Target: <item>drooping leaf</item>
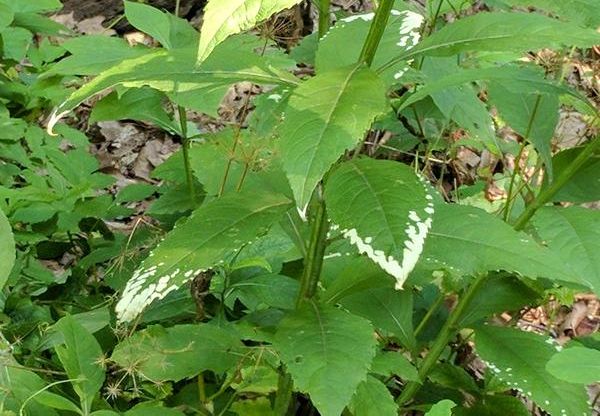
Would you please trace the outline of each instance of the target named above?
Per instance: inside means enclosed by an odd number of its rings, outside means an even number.
[[[580,282],[600,294],[600,241],[600,211],[578,207],[561,208],[557,207],[544,207],[537,212],[533,219],[534,224],[538,233],[551,250],[554,256],[573,270]]]
[[[485,325],[477,328],[475,334],[476,351],[498,378],[510,387],[536,403],[540,408],[551,414],[581,415],[591,413],[585,388],[583,384],[574,384],[560,380],[549,373],[545,368],[548,362],[556,353],[556,346],[553,340],[543,336],[513,328]]]
[[[565,46],[590,47],[599,42],[600,35],[593,30],[584,28],[575,24],[560,21],[542,15],[529,13],[516,13],[492,12],[490,13],[479,13],[461,19],[444,27],[422,41],[415,47],[401,54],[384,66],[390,66],[395,62],[423,54],[430,56],[450,56],[469,51],[513,51],[518,52],[548,48],[558,48]]]
[[[449,87],[440,91],[431,93],[431,97],[438,108],[448,119],[452,120],[484,144],[491,151],[496,154],[500,154],[500,147],[496,140],[496,135],[489,112],[485,104],[478,98],[477,93],[473,87],[467,84]],[[422,70],[431,81],[441,79],[450,74],[456,73],[459,69],[455,59],[449,58],[430,58],[423,61]]]
[[[292,6],[300,2],[300,0],[210,0],[204,9],[204,13],[197,58],[198,63],[203,62],[211,53],[216,46],[231,35],[250,29],[262,21],[267,19],[274,14]]]
[[[326,184],[325,196],[331,220],[341,228],[341,232],[354,246],[396,279],[396,288],[401,289],[404,282],[417,263],[431,225],[434,212],[432,200],[424,184],[414,173],[410,167],[396,162],[368,159],[360,159],[344,163],[332,173]]]
[[[502,273],[492,275],[487,278],[482,287],[474,296],[465,309],[459,321],[459,327],[466,327],[494,314],[506,311],[518,311],[526,305],[535,305],[541,294],[528,286],[517,278]],[[495,295],[489,296],[490,292]]]
[[[156,299],[160,299],[192,279],[199,273],[224,262],[244,245],[256,239],[281,217],[290,206],[290,200],[281,195],[253,191],[233,193],[205,204],[196,210],[184,224],[173,229],[142,264],[128,283],[116,308],[118,319],[125,322],[133,320],[149,304]]]
[[[557,94],[559,95],[568,94],[583,102],[587,105],[590,105],[585,98],[575,91],[540,78],[539,72],[530,68],[524,68],[514,65],[506,65],[499,67],[482,68],[474,69],[462,69],[441,78],[427,80],[426,84],[415,93],[410,96],[398,106],[397,111],[400,111],[430,95],[448,88],[462,85],[468,83],[478,81],[494,81],[508,87],[513,91],[525,90],[538,94]]]
[[[168,13],[163,12],[149,5],[131,1],[124,1],[125,16],[130,24],[139,30],[151,36],[163,46],[168,49],[178,48],[193,47],[198,42],[198,34],[194,28],[185,20]]]
[[[103,356],[102,349],[92,334],[91,334],[79,323],[72,316],[67,315],[57,322],[56,327],[62,334],[64,338],[64,344],[55,346],[55,350],[69,377],[72,381],[73,387],[80,399],[82,408],[87,413],[90,411],[93,399],[96,394],[100,389],[105,379],[105,375],[101,360]]]
[[[6,216],[0,208],[0,290],[4,287],[14,265],[16,253],[14,239],[11,227]]]
[[[556,15],[562,19],[577,23],[596,29],[600,24],[600,17],[597,12],[599,7],[595,0],[564,0],[560,1],[548,0],[496,0],[506,5],[529,8],[533,8],[543,12],[549,12]]]
[[[333,69],[351,65],[359,60],[360,49],[355,46],[364,43],[373,19],[374,13],[355,15],[339,20],[320,41],[318,47],[316,55],[316,67],[317,73],[325,72]],[[420,38],[420,28],[423,22],[423,16],[408,10],[397,10],[393,9],[373,61],[372,67],[376,68],[391,60],[400,53],[408,50],[417,44]],[[400,62],[382,73],[381,76],[388,85],[401,78],[407,66],[407,62]]]
[[[375,352],[376,341],[373,335],[373,329],[368,321],[331,306],[305,302],[299,309],[285,317],[279,326],[274,341],[274,345],[293,378],[295,387],[300,391],[308,393],[313,403],[323,416],[338,416],[350,401],[358,385],[365,379]]]
[[[484,395],[481,400],[479,400],[469,407],[457,407],[453,409],[453,415],[458,416],[530,416],[531,412],[519,398],[508,395]]]
[[[385,351],[376,355],[373,360],[370,372],[376,374],[386,377],[398,376],[404,380],[411,381],[419,381],[419,378],[417,370],[412,363],[399,352],[395,351]]]
[[[222,97],[229,86],[235,82],[250,81],[262,84],[284,84],[295,85],[297,81],[289,74],[271,67],[263,62],[257,54],[247,50],[239,50],[240,42],[235,38],[230,42],[226,42],[217,49],[214,54],[199,67],[195,66],[193,50],[189,48],[169,51],[157,50],[137,58],[127,59],[103,72],[93,80],[76,91],[56,109],[48,125],[49,130],[68,112],[90,97],[110,88],[120,85],[131,87],[149,86],[169,94],[172,99],[177,102],[181,96],[185,100],[188,94],[211,94],[218,93]]]
[[[600,381],[600,351],[595,349],[580,347],[571,347],[563,350],[551,358],[546,365],[547,371],[557,378],[572,383],[591,384]]]
[[[131,369],[150,380],[159,381],[171,380],[175,381],[194,376],[205,370],[209,370],[219,373],[223,373],[236,364],[243,356],[244,348],[241,342],[231,331],[207,324],[188,324],[164,328],[159,325],[154,325],[136,333],[116,346],[111,358],[120,366],[126,369]]]
[[[600,152],[591,156],[571,178],[553,197],[553,202],[567,202],[580,203],[600,201]],[[556,176],[558,176],[564,171],[583,149],[582,147],[578,147],[562,151],[556,154],[553,159],[553,164]],[[548,186],[549,182],[545,180],[544,187]]]
[[[369,320],[375,328],[382,330],[386,333],[397,337],[402,344],[412,350],[416,345],[416,341],[414,337],[412,320],[413,314],[413,304],[412,293],[408,291],[397,292],[390,287],[382,287],[362,291],[356,294],[345,297],[339,301],[345,309],[352,313],[363,317]]]
[[[368,376],[367,379],[359,384],[353,397],[348,407],[354,416],[396,416],[398,413],[398,407],[386,386],[379,380],[372,376]]]
[[[579,279],[573,275],[553,253],[536,243],[524,233],[518,232],[495,216],[475,207],[452,204],[437,205],[434,224],[429,234],[422,257],[422,264],[428,267],[455,270],[468,275],[496,270],[504,270],[518,273],[529,278],[542,277],[562,281],[579,283]]]
[[[545,171],[552,181],[553,173],[551,143],[559,116],[559,97],[555,94],[538,94],[522,89],[518,91],[511,90],[502,83],[493,82],[488,85],[489,100],[497,109],[501,117],[519,134],[534,145],[546,167]]]
[[[376,116],[383,114],[385,103],[385,89],[381,81],[374,72],[362,65],[341,68],[322,73],[302,84],[292,93],[280,131],[280,148],[283,165],[292,188],[297,205],[301,211],[305,211],[316,185],[345,151],[354,147],[358,144]]]
[[[71,55],[64,58],[52,66],[49,70],[42,74],[42,77],[49,77],[53,75],[94,75],[118,65],[127,60],[138,58],[151,52],[150,49],[142,47],[131,47],[125,40],[118,38],[99,35],[88,35],[78,37],[65,41],[61,46],[68,51]]]

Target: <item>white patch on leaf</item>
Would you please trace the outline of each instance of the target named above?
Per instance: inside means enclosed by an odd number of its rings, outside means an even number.
[[[404,17],[399,33],[400,38],[396,45],[408,51],[417,45],[421,38],[420,28],[424,21],[423,15],[409,11],[404,11],[397,14],[405,16]],[[408,69],[408,66],[402,69],[401,69],[394,74],[394,79],[400,79]],[[413,61],[409,59],[408,64],[410,65]]]

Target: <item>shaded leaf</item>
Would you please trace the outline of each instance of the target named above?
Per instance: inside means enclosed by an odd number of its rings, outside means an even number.
[[[359,384],[353,397],[348,407],[354,416],[396,416],[398,413],[398,407],[386,386],[379,380],[372,376],[368,376],[367,379]]]
[[[0,289],[2,289],[6,283],[14,265],[16,256],[14,239],[11,226],[4,212],[0,208]]]
[[[572,383],[591,384],[600,380],[600,351],[595,349],[580,347],[571,347],[563,350],[551,358],[546,365],[547,371],[557,378]]]
[[[285,317],[279,326],[274,339],[274,345],[293,378],[295,387],[301,391],[307,393],[322,416],[338,416],[350,401],[358,385],[365,379],[375,353],[376,343],[371,325],[364,319],[330,306],[305,302],[299,309]]]

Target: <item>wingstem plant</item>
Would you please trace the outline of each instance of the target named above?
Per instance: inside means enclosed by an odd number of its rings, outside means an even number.
[[[595,382],[593,371],[575,371],[579,353],[592,363],[599,354],[593,337],[569,341],[562,351],[547,331],[525,332],[495,317],[506,312],[516,322],[528,307],[570,306],[577,292],[600,292],[600,264],[594,253],[600,251],[600,213],[583,204],[600,200],[599,137],[586,145],[557,151],[553,141],[561,110],[578,111],[591,130],[597,127],[596,106],[568,85],[555,82],[566,77],[565,68],[544,67],[520,58],[541,49],[570,50],[569,59],[588,60],[587,48],[599,44],[597,5],[590,0],[577,3],[519,0],[486,2],[490,10],[482,13],[469,2],[429,1],[422,9],[410,2],[382,0],[374,12],[343,16],[330,28],[330,1],[318,1],[319,17],[313,37],[296,39],[307,21],[298,0],[208,0],[200,35],[187,21],[142,3],[125,1],[125,16],[131,25],[152,37],[160,46],[131,46],[117,37],[77,37],[55,45],[57,28],[41,14],[56,9],[51,0],[25,6],[0,0],[0,34],[6,79],[1,90],[0,121],[11,131],[0,134],[0,281],[4,321],[0,341],[0,408],[34,416],[58,416],[66,411],[94,416],[187,415],[295,415],[352,416],[529,414],[525,402],[552,416],[591,414],[585,385]],[[149,123],[181,137],[182,148],[141,182],[122,189],[98,170],[83,138],[64,125],[55,125],[61,144],[18,115],[36,120],[40,99],[57,106],[49,129],[82,102],[110,88],[89,114],[89,121],[126,120],[140,130]],[[529,180],[518,165],[525,148],[536,163],[535,177]],[[212,122],[194,133],[190,109]],[[230,87],[243,82],[258,85],[241,98]],[[254,27],[268,20],[270,40],[255,36]],[[472,370],[471,358],[477,355],[485,365]],[[34,38],[30,21],[47,33]],[[47,271],[47,264],[65,267],[65,273]],[[531,14],[509,9],[530,5]],[[27,35],[28,50],[18,47]]]

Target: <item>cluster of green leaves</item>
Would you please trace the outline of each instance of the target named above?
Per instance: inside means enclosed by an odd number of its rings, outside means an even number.
[[[488,0],[492,11],[464,16],[472,1],[430,0],[422,10],[401,1],[382,0],[376,13],[342,17],[320,40],[311,34],[288,52],[275,42],[243,32],[300,1],[284,0],[209,0],[200,34],[185,20],[143,4],[125,1],[125,16],[131,25],[155,39],[161,47],[131,46],[117,38],[82,35],[56,46],[48,39],[30,45],[19,59],[5,51],[4,59],[15,67],[8,91],[20,91],[25,97],[4,96],[6,122],[15,132],[0,138],[0,236],[0,282],[5,286],[0,409],[28,415],[183,415],[276,415],[299,414],[386,416],[415,410],[431,415],[528,415],[523,397],[553,416],[591,414],[585,386],[597,381],[598,335],[574,340],[562,348],[546,335],[490,324],[494,315],[539,304],[556,293],[600,292],[600,214],[581,204],[600,200],[597,142],[556,152],[552,144],[560,108],[569,106],[596,120],[596,108],[579,92],[563,83],[563,68],[544,68],[522,59],[526,52],[552,47],[560,57],[600,43],[592,0],[577,0],[572,8],[541,0]],[[112,183],[85,149],[86,137],[58,122],[90,97],[111,89],[92,110],[91,121],[129,119],[153,124],[182,139],[183,148],[152,173],[161,186],[131,185],[113,196],[106,191]],[[214,116],[224,95],[233,84],[248,81],[260,85],[262,94],[245,99],[251,115],[216,133],[203,132],[187,121],[185,108]],[[500,173],[482,171],[478,182],[441,195],[451,158],[464,147],[518,163]],[[105,221],[132,215],[128,204],[157,194],[147,213],[161,224],[156,234],[144,226],[127,236],[109,230]],[[6,39],[26,21],[19,13],[36,13],[57,7],[20,10],[6,2]],[[51,274],[39,260],[54,260],[68,253],[78,259],[66,274]],[[48,127],[61,135],[61,142],[33,125],[39,111],[58,103]],[[476,352],[487,365],[483,374],[475,374],[468,360],[458,358],[473,338]],[[509,194],[502,204],[488,203],[481,185],[494,180]],[[298,66],[314,68],[314,74],[300,79],[291,71]],[[520,141],[506,141],[498,129],[508,125]],[[453,309],[443,302],[451,294],[459,298]],[[522,163],[536,172],[533,178],[523,175]],[[363,42],[374,59],[364,62]],[[16,68],[26,55],[31,67]],[[582,358],[594,364],[582,371]],[[447,24],[444,13],[458,18]],[[85,84],[78,76],[95,76]],[[382,132],[390,138],[378,144]]]

